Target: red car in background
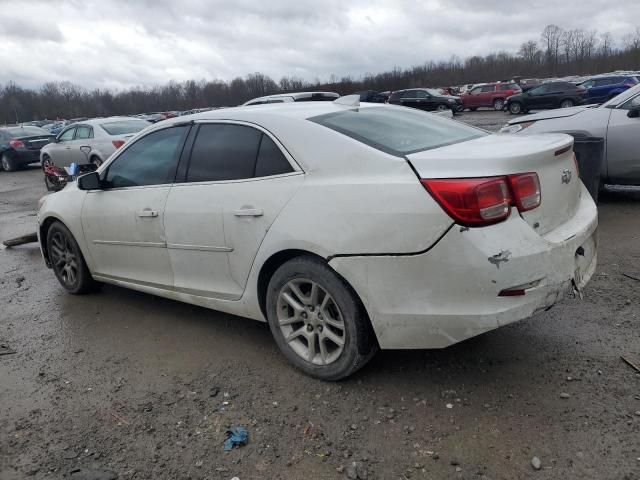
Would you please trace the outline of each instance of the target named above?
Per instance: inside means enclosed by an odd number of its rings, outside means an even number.
[[[489,107],[499,111],[503,109],[507,97],[516,94],[521,93],[521,88],[514,82],[500,82],[496,83],[490,83],[475,87],[465,94],[460,95],[464,108],[473,111],[480,107]]]

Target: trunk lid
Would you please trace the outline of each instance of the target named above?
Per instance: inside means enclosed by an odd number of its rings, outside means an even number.
[[[581,184],[576,167],[572,146],[574,138],[563,134],[550,134],[523,136],[493,134],[465,142],[408,155],[407,159],[422,179],[488,177],[521,173],[534,172],[538,174],[541,191],[541,204],[536,208],[519,215],[541,235],[545,234],[564,223],[574,215],[579,202],[581,191]]]
[[[35,136],[16,137],[12,139],[22,141],[25,146],[26,150],[39,150],[45,145],[52,142],[55,137],[50,135],[39,135]]]

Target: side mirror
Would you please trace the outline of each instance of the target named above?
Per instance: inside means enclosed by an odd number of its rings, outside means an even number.
[[[80,190],[98,190],[102,188],[102,183],[98,172],[93,172],[80,176],[77,180],[77,185]]]
[[[632,106],[632,108],[628,110],[627,116],[630,118],[636,118],[640,117],[640,106]]]

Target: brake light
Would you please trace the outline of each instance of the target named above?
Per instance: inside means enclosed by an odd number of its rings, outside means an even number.
[[[10,147],[14,149],[23,148],[25,147],[24,143],[20,140],[10,140],[9,143]]]
[[[511,211],[511,206],[515,206],[521,213],[537,208],[541,202],[541,190],[538,175],[532,172],[498,177],[451,179],[420,179],[421,183],[425,188],[450,216],[459,224],[469,226],[484,226],[499,222],[507,218]]]
[[[541,202],[541,190],[538,175],[535,173],[525,173],[523,174],[509,175],[508,178],[511,189],[516,206],[520,212],[529,211],[539,206]]]
[[[112,142],[113,146],[117,149],[124,145],[125,141],[123,140],[113,140]]]
[[[577,91],[580,93],[584,93],[586,92],[586,88],[582,86],[577,86]]]
[[[492,224],[507,218],[510,213],[511,198],[505,176],[489,178],[454,179],[421,179],[421,183],[434,198],[451,217],[462,225],[479,226]]]

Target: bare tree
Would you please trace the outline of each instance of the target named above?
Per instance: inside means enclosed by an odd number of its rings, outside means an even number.
[[[550,24],[545,27],[542,33],[541,38],[543,44],[545,48],[545,56],[549,64],[556,65],[559,63],[560,48],[562,44],[563,33],[563,29],[556,25]]]

